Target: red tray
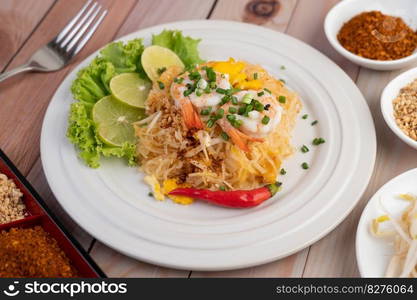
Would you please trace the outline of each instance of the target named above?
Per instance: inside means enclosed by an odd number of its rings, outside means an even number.
[[[56,239],[60,247],[65,253],[79,273],[80,277],[87,278],[96,278],[100,277],[105,278],[106,276],[84,249],[80,245],[63,226],[53,214],[39,195],[24,177],[7,157],[0,148],[0,173],[4,174],[10,179],[12,179],[23,194],[23,201],[26,206],[27,217],[20,220],[5,224],[0,224],[0,231],[9,229],[15,227],[27,228],[39,225],[47,232]]]

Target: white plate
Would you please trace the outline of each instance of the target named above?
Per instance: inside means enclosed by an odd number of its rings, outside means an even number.
[[[369,229],[372,219],[385,214],[380,205],[380,201],[383,201],[384,206],[388,209],[393,216],[399,216],[409,203],[404,200],[398,199],[398,194],[410,193],[417,194],[417,188],[416,184],[417,178],[417,169],[412,169],[392,179],[379,189],[369,201],[363,212],[357,229],[356,240],[356,253],[359,270],[362,277],[384,277],[387,266],[394,252],[392,243],[389,238],[385,239],[376,238],[371,234]]]
[[[298,152],[284,164],[289,174],[281,177],[285,187],[276,197],[253,209],[229,209],[207,205],[204,201],[185,207],[169,202],[158,202],[147,196],[149,189],[142,181],[143,176],[134,168],[128,168],[118,159],[107,159],[102,161],[102,167],[96,170],[86,167],[77,157],[77,153],[66,137],[68,108],[72,101],[70,86],[80,68],[86,66],[96,53],[83,62],[64,80],[51,101],[44,120],[41,139],[41,157],[46,176],[57,199],[73,219],[92,235],[104,243],[127,255],[149,262],[170,267],[192,270],[221,270],[247,267],[272,261],[286,256],[304,248],[325,235],[345,218],[360,198],[370,178],[374,165],[376,146],[375,130],[368,106],[358,89],[346,74],[326,57],[306,44],[278,32],[249,24],[221,21],[189,21],[162,25],[142,30],[123,37],[122,41],[142,37],[148,45],[152,33],[158,33],[164,29],[178,29],[191,36],[202,39],[200,47],[202,57],[207,60],[226,59],[231,56],[263,65],[274,75],[287,81],[290,87],[300,93],[304,106],[303,112],[310,115],[308,120],[299,119],[292,143],[299,149],[303,144],[310,145],[313,137],[324,137],[327,142],[319,147],[309,146],[312,150],[306,154]],[[312,168],[305,172],[300,166],[303,161],[308,161]],[[315,126],[310,126],[310,122],[316,119],[320,122]],[[281,65],[285,65],[287,70],[280,70]]]

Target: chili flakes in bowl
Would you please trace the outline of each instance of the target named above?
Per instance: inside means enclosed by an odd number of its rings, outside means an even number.
[[[417,46],[417,33],[406,24],[402,18],[386,15],[378,11],[369,11],[356,15],[344,24],[337,35],[337,39],[344,48],[352,53],[365,58],[376,60],[394,60],[410,56],[415,50]]]

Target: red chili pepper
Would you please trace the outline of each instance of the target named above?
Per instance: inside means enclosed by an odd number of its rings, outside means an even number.
[[[279,189],[282,184],[279,182],[275,182],[275,183],[267,185],[263,187],[251,190],[222,191],[213,191],[205,189],[185,188],[178,188],[173,190],[168,194],[173,195],[187,196],[193,198],[206,200],[207,202],[226,207],[243,208],[253,207],[258,205],[275,195]]]

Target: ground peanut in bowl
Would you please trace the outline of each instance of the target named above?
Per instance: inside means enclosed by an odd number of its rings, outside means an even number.
[[[397,97],[393,101],[394,116],[396,123],[403,132],[412,139],[417,141],[417,79],[401,89]]]

